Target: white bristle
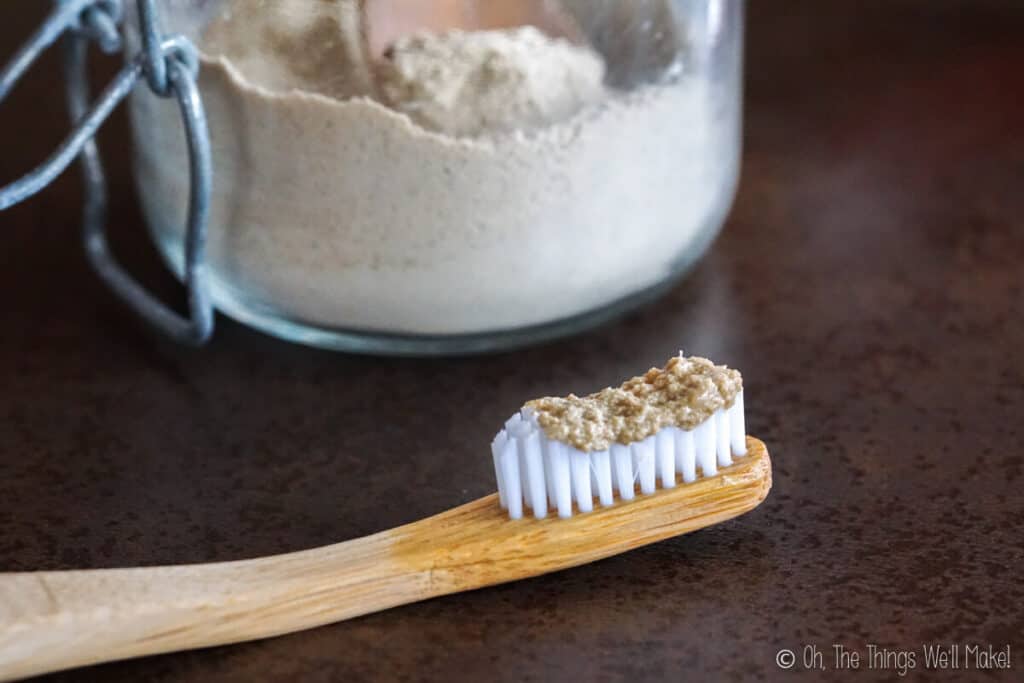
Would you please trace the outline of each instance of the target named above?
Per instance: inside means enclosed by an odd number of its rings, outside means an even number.
[[[506,497],[509,514],[512,519],[518,519],[522,517],[522,496],[517,439],[511,438],[505,445],[500,456],[503,477],[506,488]]]
[[[696,451],[694,433],[692,430],[679,430],[677,434],[677,446],[676,444],[677,465],[684,482],[689,483],[696,480]]]
[[[744,412],[744,395],[742,390],[736,395],[733,406],[729,408],[730,416],[731,448],[734,455],[739,456],[746,455],[747,450],[746,445],[745,419]]]
[[[551,467],[554,478],[554,486],[556,493],[555,501],[560,517],[565,518],[572,516],[571,470],[569,460],[569,451],[567,445],[557,442],[551,442],[552,446],[551,450],[552,456]]]
[[[714,418],[717,434],[717,453],[718,465],[724,467],[732,464],[730,442],[729,411],[723,408],[716,412]]]
[[[644,495],[654,494],[658,487],[667,488],[718,474],[718,468],[731,465],[734,457],[746,455],[746,444],[743,395],[740,391],[732,406],[717,411],[691,431],[669,426],[647,438],[629,445],[613,443],[607,451],[582,452],[565,443],[549,440],[529,409],[513,415],[491,444],[500,502],[512,519],[520,519],[528,508],[536,518],[544,518],[554,508],[562,519],[572,516],[574,504],[580,514],[593,511],[595,498],[604,506],[633,499],[637,490]]]
[[[676,485],[675,462],[675,441],[674,428],[666,428],[659,431],[655,436],[655,450],[658,466],[658,476],[663,488],[672,488]]]
[[[714,476],[717,472],[717,444],[715,423],[713,416],[695,428],[695,436],[697,455],[697,462],[701,469],[702,476]]]
[[[518,469],[520,480],[520,489],[522,496],[522,503],[525,509],[532,509],[530,494],[530,488],[528,479],[523,439],[515,437],[514,442],[517,447]]]
[[[526,479],[528,483],[527,493],[530,507],[538,518],[543,518],[547,515],[548,504],[544,472],[544,464],[541,449],[540,436],[539,432],[533,432],[524,439],[520,440],[522,456],[526,464]]]
[[[621,499],[626,500],[633,500],[635,491],[635,481],[633,473],[632,456],[630,447],[622,444],[613,444],[610,449],[617,489]]]
[[[555,442],[553,442],[545,438],[541,438],[542,450],[542,455],[544,462],[544,470],[548,501],[550,506],[555,506],[557,498],[555,479],[552,467],[552,449]]]
[[[506,431],[502,430],[495,438],[492,443],[492,452],[494,463],[496,479],[498,485],[500,505],[503,509],[507,509],[508,505],[506,493],[506,487],[504,482],[503,469],[501,463],[501,456],[508,439]]]
[[[593,508],[593,502],[591,489],[590,463],[588,454],[574,449],[570,449],[570,457],[573,482],[574,496],[579,512],[590,512]]]
[[[508,419],[505,423],[505,431],[509,432],[513,432],[517,426],[522,422],[522,417],[520,413],[516,413]]]
[[[590,453],[590,457],[592,469],[595,477],[597,493],[602,506],[608,507],[614,503],[614,498],[611,465],[611,460],[609,450]]]
[[[635,469],[642,494],[647,495],[652,494],[656,488],[656,462],[653,436],[631,445]]]

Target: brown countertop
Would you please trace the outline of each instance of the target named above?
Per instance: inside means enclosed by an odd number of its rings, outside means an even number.
[[[727,228],[706,260],[660,304],[583,337],[500,356],[434,361],[360,358],[285,345],[221,318],[213,345],[198,352],[173,347],[147,334],[87,270],[77,236],[79,190],[74,173],[32,201],[0,215],[0,330],[0,571],[229,560],[317,546],[401,524],[483,495],[493,488],[487,442],[503,419],[527,397],[594,390],[662,362],[681,347],[744,370],[749,430],[769,443],[775,461],[775,488],[764,506],[739,520],[577,570],[401,608],[308,632],[257,643],[115,664],[56,676],[51,680],[153,681],[352,680],[731,680],[788,677],[774,664],[777,650],[815,644],[830,658],[833,642],[866,652],[867,644],[919,651],[922,643],[1013,646],[1013,681],[1024,668],[1024,448],[1024,40],[1024,7],[1018,0],[839,0],[750,3],[747,136],[742,187]],[[65,127],[53,60],[46,61],[0,110],[0,176],[6,181],[42,158]],[[147,245],[130,183],[123,116],[104,136],[114,184],[112,232],[125,262],[168,297],[178,290]],[[5,56],[38,19],[40,8],[1,11],[0,52]],[[894,671],[860,670],[849,679],[895,678]],[[960,670],[943,678],[963,681],[977,672]]]

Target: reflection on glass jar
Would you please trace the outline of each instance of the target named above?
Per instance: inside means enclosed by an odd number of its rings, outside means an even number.
[[[423,14],[424,0],[167,0],[161,4],[165,26],[195,39],[203,55],[200,85],[209,117],[215,171],[207,256],[216,306],[226,314],[278,336],[329,347],[387,352],[442,353],[507,347],[574,331],[651,298],[695,262],[718,232],[731,201],[738,173],[742,7],[740,0],[430,0],[436,11]],[[137,176],[148,223],[166,258],[180,273],[183,229],[188,193],[187,165],[175,105],[140,89],[132,100]]]

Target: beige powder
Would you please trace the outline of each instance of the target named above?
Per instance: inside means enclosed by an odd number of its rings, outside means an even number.
[[[542,398],[527,403],[525,407],[536,415],[537,421],[548,438],[566,443],[584,452],[605,450],[613,443],[628,444],[638,442],[669,426],[689,430],[706,420],[719,409],[731,407],[742,388],[742,378],[738,371],[716,365],[706,358],[679,355],[668,362],[664,368],[653,368],[644,375],[632,378],[617,388],[609,388],[584,397],[570,395],[566,398]]]
[[[605,70],[604,60],[591,49],[575,45],[564,39],[551,39],[532,26],[515,29],[465,32],[454,31],[438,35],[418,34],[401,39],[389,50],[376,72],[384,101],[428,129],[456,136],[475,136],[543,127],[569,119],[586,106],[602,100],[607,94],[603,85]]]
[[[340,99],[371,94],[373,86],[360,34],[360,11],[356,0],[230,0],[203,32],[200,46],[208,55],[228,55],[233,65],[255,83],[275,91],[301,90],[321,93]]]
[[[684,75],[675,82],[643,86],[632,92],[612,92],[565,119],[534,128],[464,138],[428,130],[407,115],[360,95],[343,73],[346,48],[309,39],[334,21],[331,15],[278,22],[260,14],[260,8],[298,6],[297,0],[268,4],[236,0],[230,15],[212,28],[204,52],[200,84],[209,117],[215,172],[207,253],[217,305],[230,312],[243,309],[319,327],[415,334],[459,334],[525,327],[584,313],[655,285],[671,274],[684,254],[715,228],[730,199],[736,164],[736,118],[718,111],[712,83]],[[180,242],[188,195],[187,162],[175,104],[138,91],[132,97],[137,142],[137,177],[146,214],[168,259],[181,272]]]

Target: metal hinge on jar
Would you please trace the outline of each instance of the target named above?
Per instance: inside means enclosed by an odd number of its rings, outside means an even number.
[[[43,51],[63,37],[66,94],[74,129],[48,160],[24,176],[0,189],[0,211],[29,198],[54,181],[76,158],[80,161],[84,180],[83,235],[86,253],[91,265],[117,296],[150,325],[177,342],[199,347],[213,335],[214,319],[205,262],[206,232],[212,181],[211,151],[205,112],[197,85],[198,52],[185,36],[163,34],[155,0],[137,0],[142,46],[138,54],[130,55],[125,65],[91,106],[86,67],[88,45],[94,41],[107,55],[119,51],[122,45],[121,26],[123,15],[122,0],[55,0],[55,7],[42,25],[0,73],[0,102]],[[191,179],[184,254],[184,283],[187,289],[189,317],[183,317],[153,296],[116,262],[106,239],[107,201],[106,180],[95,139],[97,130],[143,78],[156,96],[177,99],[182,116],[189,153]]]

